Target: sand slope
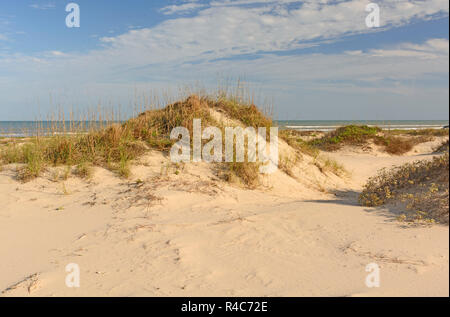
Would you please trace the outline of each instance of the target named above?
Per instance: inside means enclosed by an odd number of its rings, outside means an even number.
[[[280,172],[264,180],[265,186],[257,190],[248,190],[229,185],[218,179],[208,164],[189,164],[176,176],[166,157],[159,153],[151,153],[134,164],[132,180],[121,180],[104,169],[98,169],[90,182],[74,178],[54,183],[44,177],[25,184],[18,183],[14,178],[13,167],[7,167],[0,174],[0,291],[2,296],[393,296],[449,296],[449,228],[441,225],[412,227],[396,221],[395,216],[386,210],[361,207],[356,204],[357,194],[365,180],[380,168],[431,156],[421,152],[401,157],[357,153],[345,150],[331,155],[338,160],[351,172],[351,176],[341,180],[331,175],[323,175],[306,165],[299,166],[306,176],[295,179]],[[367,288],[365,266],[373,262],[381,266],[381,288]],[[81,270],[81,288],[68,288],[65,284],[67,263],[77,263]],[[324,184],[326,191],[315,189],[314,179]]]

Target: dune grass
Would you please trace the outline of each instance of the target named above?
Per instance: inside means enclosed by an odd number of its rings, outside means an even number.
[[[284,140],[288,144],[295,149],[299,151],[315,158],[319,155],[320,152],[318,148],[309,142],[304,141],[301,136],[303,135],[301,131],[298,131],[290,129],[287,129],[279,131],[279,137]]]
[[[449,129],[443,128],[441,129],[424,129],[404,130],[389,130],[389,133],[395,135],[401,135],[422,136],[448,136],[449,134]]]
[[[412,150],[415,145],[426,142],[431,141],[432,137],[428,135],[421,135],[413,137],[405,137],[395,136],[388,134],[384,134],[386,135],[374,138],[374,142],[375,144],[383,146],[383,150],[387,153],[395,155],[401,155],[408,152]]]
[[[122,177],[130,177],[130,162],[143,154],[151,148],[161,151],[168,152],[175,141],[170,139],[170,134],[173,128],[181,126],[186,128],[190,131],[192,140],[194,118],[200,118],[203,125],[222,126],[211,115],[211,110],[217,110],[223,112],[230,118],[238,121],[245,125],[255,127],[268,127],[272,126],[272,120],[264,114],[252,103],[240,103],[237,98],[228,97],[222,94],[215,97],[191,95],[184,100],[170,104],[161,109],[148,110],[121,124],[113,123],[106,127],[86,133],[65,134],[48,136],[34,137],[24,140],[13,140],[0,147],[0,165],[4,164],[19,163],[23,165],[18,168],[18,178],[23,181],[28,181],[39,176],[46,167],[51,166],[65,165],[69,166],[78,165],[74,173],[82,177],[89,177],[91,166],[101,166],[113,171]],[[257,182],[259,175],[256,163],[242,162],[234,162],[226,165],[229,180],[234,175],[242,180],[247,186],[254,186]]]
[[[343,146],[348,144],[353,145],[364,144],[370,139],[374,138],[377,134],[381,132],[381,129],[377,127],[371,127],[363,125],[350,125],[341,127],[325,135],[324,137],[310,141],[309,144],[323,150],[330,151],[334,151],[339,149]]]
[[[363,125],[348,125],[337,129],[328,133],[323,137],[306,142],[309,146],[317,148],[326,151],[335,151],[340,149],[346,145],[355,146],[368,144],[371,140],[375,144],[381,147],[382,151],[394,155],[401,155],[412,150],[415,145],[433,140],[434,136],[445,136],[448,131],[447,129],[437,130],[430,129],[424,130],[417,130],[403,131],[400,134],[398,130],[390,131],[383,130],[378,127],[371,127]]]
[[[449,220],[449,156],[447,152],[446,154],[435,157],[431,160],[424,160],[402,165],[389,170],[384,169],[376,176],[370,179],[365,186],[359,198],[359,202],[365,206],[381,206],[396,201],[405,202],[408,213],[400,215],[400,219],[411,221],[425,219],[448,224]]]

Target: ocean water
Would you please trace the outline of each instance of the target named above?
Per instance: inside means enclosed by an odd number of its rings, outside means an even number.
[[[328,131],[333,130],[341,126],[352,124],[362,125],[377,126],[386,129],[425,129],[430,128],[439,129],[449,124],[449,120],[361,120],[357,121],[353,120],[346,121],[340,120],[280,120],[276,122],[280,128],[289,128],[304,131]],[[39,134],[45,134],[49,130],[56,131],[60,133],[70,130],[70,122],[46,122],[42,121],[38,122],[34,121],[0,121],[0,137],[18,137],[31,136]],[[86,122],[72,122],[73,125],[85,128],[97,128],[106,123],[95,121],[88,121]]]

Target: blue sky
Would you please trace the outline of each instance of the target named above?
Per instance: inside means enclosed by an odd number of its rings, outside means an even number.
[[[65,6],[71,1],[57,0],[50,1],[17,0],[0,2],[0,120],[29,120],[58,106],[82,109],[99,103],[129,105],[138,96],[177,90],[180,86],[200,83],[211,88],[222,78],[243,78],[258,95],[274,101],[276,119],[448,119],[449,85],[448,0],[394,0],[372,1],[380,6],[381,27],[369,29],[365,23],[367,0],[318,0],[312,1],[274,0],[181,0],[173,1],[143,0],[78,0],[81,16],[81,28],[67,28]]]

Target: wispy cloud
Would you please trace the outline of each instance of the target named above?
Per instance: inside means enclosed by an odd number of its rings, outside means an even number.
[[[0,96],[13,96],[18,100],[24,96],[21,92],[13,93],[15,89],[29,87],[31,95],[58,89],[79,91],[101,87],[96,92],[100,96],[123,96],[137,83],[159,85],[176,81],[189,82],[195,73],[195,79],[216,78],[218,73],[248,75],[250,81],[265,83],[263,88],[269,92],[282,93],[294,104],[302,92],[315,90],[328,93],[373,94],[379,98],[378,93],[402,96],[412,103],[427,99],[435,100],[448,98],[449,39],[430,39],[421,43],[402,43],[370,49],[361,49],[333,53],[293,54],[293,50],[339,40],[346,36],[374,32],[365,26],[365,5],[370,1],[362,0],[273,1],[267,0],[229,0],[204,2],[188,1],[161,9],[164,14],[192,13],[188,15],[174,16],[151,28],[130,29],[126,33],[99,38],[103,47],[84,54],[56,51],[44,52],[30,56],[17,54],[0,54],[0,74],[11,74],[7,84],[0,86]],[[448,15],[449,0],[409,1],[405,0],[379,1],[383,31],[420,20],[427,20]],[[243,60],[242,56],[252,56]],[[11,105],[18,101],[10,100]]]
[[[190,2],[177,5],[172,5],[166,6],[158,10],[162,13],[166,15],[181,14],[185,14],[190,13],[201,8],[207,7],[205,6],[207,5],[200,3],[198,3],[197,0],[191,0]]]
[[[45,10],[53,9],[57,6],[53,3],[47,3],[43,4],[33,3],[28,6],[34,9],[43,10]]]
[[[374,32],[373,29],[368,29],[365,24],[366,11],[364,6],[370,1],[362,0],[336,1],[305,1],[299,6],[290,7],[294,1],[235,0],[221,3],[211,2],[209,6],[197,12],[194,16],[170,19],[152,28],[136,30],[114,37],[105,37],[100,39],[118,53],[127,50],[144,52],[151,55],[154,63],[170,60],[209,59],[264,52],[271,52],[291,50],[313,45],[319,41],[338,39],[344,36]],[[449,2],[445,0],[411,1],[402,0],[390,1],[378,1],[382,11],[383,30],[404,25],[419,19],[428,19],[448,14]],[[259,4],[259,6],[241,7],[244,3]]]

